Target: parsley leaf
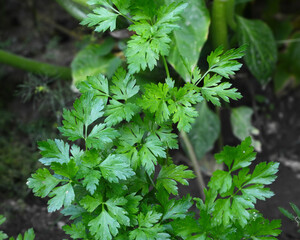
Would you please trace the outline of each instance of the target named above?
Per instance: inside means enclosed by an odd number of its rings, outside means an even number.
[[[115,138],[120,135],[119,134],[118,131],[112,128],[108,127],[106,127],[106,124],[99,124],[95,126],[94,127],[88,135],[88,136],[86,139],[86,144],[88,148],[102,149],[106,149],[104,148],[107,147],[107,144],[112,143]]]
[[[68,110],[64,110],[63,117],[64,118],[63,122],[63,126],[58,128],[62,132],[63,136],[66,136],[70,140],[74,141],[81,138],[85,139],[87,134],[87,130],[88,126],[98,119],[103,116],[104,112],[103,113],[104,104],[102,100],[94,97],[92,93],[86,93],[88,94],[83,94],[80,98],[75,101],[74,105],[74,109],[70,111]]]
[[[100,165],[100,169],[103,177],[110,182],[118,183],[120,180],[124,180],[129,178],[135,174],[131,168],[130,167],[128,159],[124,156],[120,155],[109,155]]]
[[[217,75],[213,75],[211,78],[209,74],[204,78],[204,85],[201,89],[201,92],[203,96],[207,101],[211,101],[214,105],[221,106],[219,98],[222,98],[225,102],[229,102],[229,98],[233,99],[234,100],[240,99],[242,97],[240,93],[239,92],[238,93],[236,88],[231,88],[232,84],[225,82],[221,83],[222,76]]]
[[[68,143],[65,143],[61,140],[55,139],[54,141],[49,139],[45,141],[38,142],[38,145],[41,152],[42,157],[39,161],[45,165],[49,165],[53,162],[64,163],[68,163],[70,160],[70,154],[69,156],[70,147]]]
[[[224,149],[221,153],[214,155],[219,163],[223,162],[228,166],[228,171],[216,170],[208,185],[210,188],[206,194],[219,193],[221,198],[217,199],[213,208],[213,221],[218,225],[222,224],[225,226],[233,222],[238,222],[238,224],[244,228],[250,220],[251,214],[251,209],[253,209],[257,199],[264,200],[273,196],[274,195],[269,188],[265,188],[265,185],[271,184],[275,179],[279,164],[271,162],[267,164],[263,162],[257,165],[256,166],[252,174],[248,172],[250,171],[248,167],[255,158],[255,154],[251,145],[251,138],[249,137],[236,147],[224,147]],[[232,172],[238,170],[239,170],[238,174],[232,177]]]
[[[111,198],[103,204],[101,200],[90,197],[87,199],[86,197],[85,203],[87,207],[92,209],[99,205],[102,204],[106,206],[107,210],[102,206],[102,211],[99,216],[98,216],[89,222],[88,225],[92,234],[94,235],[95,239],[100,240],[104,239],[105,240],[111,240],[113,236],[115,237],[118,233],[118,229],[122,225],[129,226],[129,220],[127,211],[123,207],[128,201],[124,198]],[[93,202],[89,200],[94,199]],[[94,205],[92,208],[90,204]]]
[[[111,93],[111,98],[110,103],[107,108],[104,115],[108,117],[105,120],[108,126],[112,126],[117,124],[124,120],[128,122],[132,119],[133,116],[139,112],[140,108],[135,103],[134,96],[138,94],[140,88],[136,84],[136,80],[132,78],[129,74],[127,74],[125,70],[120,67],[115,74],[112,80],[113,84],[110,89]]]
[[[52,190],[55,187],[61,182],[61,180],[51,175],[51,174],[48,169],[44,168],[43,169],[39,169],[35,172],[37,173],[32,174],[31,178],[29,178],[27,184],[30,189],[31,187],[33,191],[36,196],[42,197],[46,197]]]
[[[75,224],[70,225],[72,226],[67,225],[63,226],[63,230],[64,230],[66,234],[70,235],[72,238],[73,239],[86,239],[87,237],[86,230],[84,224],[82,222],[78,222]]]
[[[179,14],[183,11],[187,4],[179,3],[173,3],[167,6],[165,5],[159,9],[157,20],[154,24],[150,23],[149,18],[145,16],[145,18],[139,18],[139,22],[136,22],[129,27],[128,29],[136,33],[128,42],[127,49],[125,53],[127,60],[129,64],[128,68],[130,73],[135,73],[141,70],[145,70],[147,66],[151,71],[156,65],[160,55],[164,56],[168,55],[170,46],[169,45],[171,41],[169,34],[178,26],[174,22],[179,19]]]
[[[234,59],[239,59],[243,57],[247,47],[248,46],[244,45],[237,49],[231,49],[223,53],[223,47],[221,46],[219,47],[208,56],[207,59],[209,66],[209,72],[214,72],[226,78],[229,78],[229,75],[235,74],[233,73],[241,68],[242,64],[241,64]]]
[[[129,126],[125,127],[120,131],[121,135],[119,139],[119,145],[118,152],[126,155],[130,159],[131,163],[131,166],[135,171],[138,167],[143,166],[148,174],[152,174],[154,170],[154,166],[157,162],[157,157],[167,157],[162,143],[156,135],[150,135],[144,139],[144,130],[137,125]]]
[[[146,215],[142,214],[141,212],[138,216],[138,227],[129,233],[129,239],[132,240],[142,240],[147,239],[160,240],[165,240],[169,239],[170,235],[169,234],[164,232],[165,230],[163,226],[161,226],[158,222],[163,214],[159,213],[158,213],[154,211],[148,211]]]
[[[190,179],[195,177],[195,176],[191,170],[185,170],[189,167],[182,165],[177,166],[173,164],[172,164],[168,166],[163,166],[157,178],[156,188],[164,187],[167,191],[169,193],[171,193],[175,195],[178,195],[177,181],[178,182],[184,185],[188,185],[188,183],[186,179]]]
[[[182,219],[186,217],[186,213],[191,206],[193,205],[192,200],[192,199],[188,194],[188,196],[181,198],[183,199],[177,200],[173,199],[168,201],[166,205],[164,207],[164,212],[162,220],[173,219],[178,219],[178,218]]]
[[[103,210],[99,215],[88,223],[91,232],[95,238],[97,240],[112,240],[114,235],[115,236],[116,236],[118,232],[118,228],[120,228],[120,224],[105,210]]]
[[[49,207],[48,205],[48,210],[49,212],[53,212],[60,209],[62,206],[66,207],[71,205],[72,202],[75,198],[74,190],[71,183],[69,183],[62,186],[54,188],[50,194],[49,193],[49,197],[53,197],[48,201]]]
[[[112,31],[116,29],[116,20],[119,14],[118,14],[115,12],[113,12],[108,9],[103,7],[98,7],[100,8],[95,8],[93,11],[93,13],[88,14],[86,18],[80,23],[83,25],[87,25],[88,27],[92,27],[96,26],[95,31],[98,32],[105,32],[109,27],[110,31]]]

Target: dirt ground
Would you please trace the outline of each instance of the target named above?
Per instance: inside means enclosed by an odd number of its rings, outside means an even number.
[[[272,90],[272,83],[263,90],[247,71],[243,70],[241,77],[246,79],[250,84],[251,91],[242,85],[242,93],[245,97],[242,103],[252,107],[255,112],[253,122],[260,131],[259,139],[262,144],[262,152],[258,154],[257,161],[276,161],[281,162],[277,180],[271,185],[271,189],[275,192],[275,196],[266,202],[258,201],[257,208],[269,219],[282,219],[283,231],[279,239],[284,240],[300,240],[300,233],[297,233],[297,225],[286,218],[279,212],[278,207],[289,209],[289,201],[300,207],[300,109],[300,89],[295,89],[280,97],[275,96]],[[6,3],[0,1],[0,45],[8,50],[21,55],[61,65],[69,65],[75,53],[78,41],[60,30],[53,23],[57,23],[76,32],[81,32],[78,22],[70,17],[53,1],[47,0],[37,1],[38,16],[33,12],[29,1],[10,0]],[[0,228],[10,236],[15,236],[29,228],[34,228],[37,240],[55,240],[68,239],[60,228],[68,221],[56,213],[48,213],[46,207],[46,201],[34,197],[30,192],[26,192],[23,197],[9,196],[3,192],[0,196],[0,214],[4,214],[8,220]],[[39,118],[39,115],[31,103],[23,103],[20,98],[15,94],[17,86],[28,77],[23,71],[0,65],[0,79],[1,83],[0,96],[0,109],[6,112],[11,112],[16,120],[10,122],[9,128],[13,129],[21,122],[27,123]],[[224,117],[223,130],[224,144],[237,145],[239,141],[234,138],[228,129],[228,117],[225,108],[223,112]],[[192,180],[188,189],[183,187],[182,192],[188,192],[195,196],[199,196],[196,181]],[[262,103],[253,102],[254,94],[264,95],[266,100]],[[21,138],[28,146],[32,146],[31,141],[24,132]],[[180,159],[183,152],[175,152],[174,158]],[[37,22],[35,16],[42,20]],[[0,129],[0,133],[7,134]],[[52,19],[52,23],[47,20]]]

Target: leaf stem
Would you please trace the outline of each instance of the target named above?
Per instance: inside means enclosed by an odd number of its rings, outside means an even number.
[[[81,21],[88,16],[87,15],[86,12],[82,9],[80,7],[76,6],[76,4],[70,0],[56,0],[57,3],[63,8],[73,17],[80,21]],[[83,4],[82,2],[81,7]],[[78,1],[77,2],[78,4]]]
[[[168,67],[167,62],[164,56],[162,55],[161,54],[163,62],[165,69],[167,77],[168,78],[170,78],[170,75]]]
[[[72,78],[71,73],[71,69],[67,67],[58,66],[46,63],[41,62],[23,57],[3,50],[0,50],[0,63],[1,63],[15,67],[35,74],[43,75],[51,77],[58,78],[66,80],[71,80]]]
[[[211,25],[211,34],[212,38],[213,48],[216,48],[221,45],[225,48],[223,49],[228,49],[228,35],[226,11],[227,0],[215,0],[213,1],[211,17],[212,18]]]
[[[205,200],[205,196],[204,192],[205,184],[197,158],[192,145],[190,141],[186,132],[182,131],[180,133],[182,140],[183,138],[184,143],[186,146],[189,157],[192,162],[192,164],[195,174],[196,172],[196,177],[200,193],[201,198],[204,200]]]

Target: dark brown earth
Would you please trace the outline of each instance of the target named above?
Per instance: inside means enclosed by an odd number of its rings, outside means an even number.
[[[257,207],[268,219],[282,219],[283,231],[279,239],[283,240],[300,239],[296,224],[284,217],[278,210],[279,206],[289,209],[289,201],[300,207],[300,89],[289,90],[285,96],[277,97],[273,94],[271,83],[264,90],[259,86],[247,71],[243,70],[237,78],[248,81],[247,87],[241,83],[241,90],[244,96],[243,104],[250,106],[255,110],[253,121],[255,126],[260,130],[259,140],[262,144],[262,152],[258,154],[257,161],[277,161],[281,163],[277,179],[271,188],[276,194],[273,198],[265,202],[259,201]],[[37,1],[37,12],[43,20],[35,22],[33,10],[28,1],[9,0],[0,2],[0,43],[2,47],[15,53],[25,56],[62,65],[69,65],[76,51],[76,46],[79,42],[68,34],[63,33],[44,19],[51,19],[65,28],[80,34],[82,33],[77,21],[73,19],[53,1],[47,0]],[[61,228],[67,221],[57,213],[48,214],[46,207],[46,201],[35,198],[26,188],[25,181],[31,171],[29,170],[22,178],[14,175],[15,187],[11,192],[2,187],[0,195],[0,214],[4,214],[8,220],[0,228],[10,236],[15,236],[19,233],[23,233],[27,229],[33,227],[35,231],[37,240],[60,240],[66,238]],[[52,111],[38,111],[33,102],[25,103],[15,94],[18,85],[28,78],[23,71],[0,65],[0,114],[14,116],[1,125],[0,136],[8,142],[20,141],[30,153],[36,152],[36,140],[49,137],[49,135],[34,134],[26,128],[41,117],[52,120],[52,125],[59,119]],[[225,108],[222,112],[224,144],[237,145],[238,141],[232,136],[228,122],[228,114]],[[196,181],[191,181],[189,188],[182,188],[182,193],[189,193],[194,196],[199,196]],[[251,100],[258,94],[265,96],[265,100],[261,104]],[[175,152],[174,159],[180,161],[185,158],[182,152]],[[37,163],[30,163],[33,168],[38,168]],[[48,124],[42,124],[41,128],[49,128]],[[49,129],[55,133],[55,126]],[[21,124],[26,129],[19,129]],[[207,175],[205,181],[209,181]],[[0,116],[3,121],[4,115]],[[0,161],[5,161],[2,157]]]

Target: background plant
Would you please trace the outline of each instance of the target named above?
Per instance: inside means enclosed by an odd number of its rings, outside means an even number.
[[[280,212],[285,216],[296,223],[298,228],[299,228],[300,220],[300,209],[295,205],[296,204],[290,203],[290,205],[293,210],[295,214],[295,215],[287,210],[281,207],[279,207]],[[300,232],[300,230],[297,231]]]

